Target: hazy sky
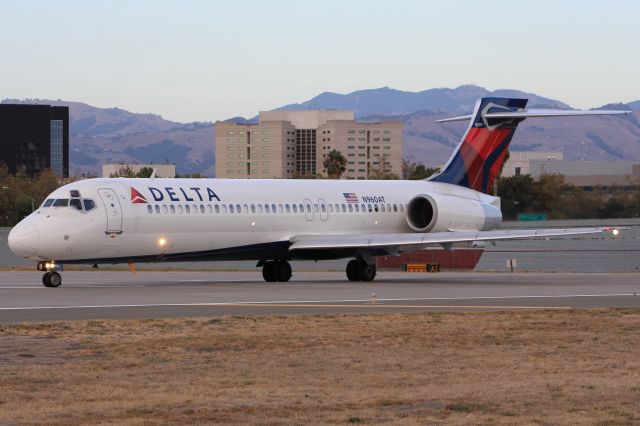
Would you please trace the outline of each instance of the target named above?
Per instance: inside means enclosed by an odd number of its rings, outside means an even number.
[[[415,1],[411,0],[227,1],[62,1],[0,0],[0,98],[48,98],[80,101],[101,107],[117,106],[136,112],[152,112],[177,121],[212,121],[240,115],[253,117],[258,111],[308,99],[326,90],[342,93],[385,86],[411,91],[473,83],[492,89],[503,88],[519,89],[558,99],[577,107],[592,107],[615,101],[640,100],[640,0],[584,1],[555,0],[513,1]]]

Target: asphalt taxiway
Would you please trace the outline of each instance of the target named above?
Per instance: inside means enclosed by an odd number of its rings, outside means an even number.
[[[354,283],[346,281],[343,272],[299,272],[287,283],[264,283],[259,272],[139,272],[99,271],[93,272],[71,271],[63,274],[63,287],[47,289],[41,285],[41,274],[34,272],[0,272],[0,323],[55,320],[148,318],[218,315],[370,312],[446,311],[456,310],[555,309],[620,307],[640,307],[640,273],[437,273],[431,274],[417,273],[383,272],[371,283]]]

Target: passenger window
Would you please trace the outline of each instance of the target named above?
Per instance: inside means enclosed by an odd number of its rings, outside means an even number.
[[[196,214],[198,210],[198,206],[195,204],[193,204],[192,207],[192,214]]]
[[[159,205],[155,205],[155,210],[156,214],[159,214],[160,213],[160,209]]]
[[[391,206],[392,205],[388,204],[386,206],[387,211],[390,212],[391,212]]]
[[[151,205],[147,205],[147,209],[149,214],[152,214],[153,212],[153,207]],[[86,203],[86,200],[85,201]]]
[[[276,213],[276,205],[274,204],[271,205],[272,211],[272,213]]]
[[[250,209],[251,207],[251,213],[256,213],[256,208],[254,204],[251,204]]]
[[[339,204],[335,204],[335,210],[336,212],[340,212],[340,206]]]
[[[215,208],[215,212],[218,213],[220,212],[220,208],[219,205],[216,204],[214,207]]]
[[[202,203],[200,206],[200,212],[204,214],[205,212],[205,207]]]
[[[227,209],[226,205],[222,204],[224,205],[221,205],[221,209],[222,213],[227,213]]]
[[[261,204],[259,204],[257,205],[258,213],[263,213],[263,208]]]
[[[311,206],[312,205],[308,204],[306,206],[307,213],[308,211],[310,214],[311,210]]]
[[[279,213],[283,213],[283,206],[284,205],[280,204],[278,206],[278,211]]]
[[[164,214],[167,214],[168,213],[168,209],[167,205],[163,204],[162,209]]]
[[[353,208],[352,206],[354,205],[350,204],[349,203],[348,208],[349,212],[353,212]]]
[[[50,207],[51,205],[54,201],[54,199],[47,199],[43,205],[43,207]]]
[[[207,213],[211,214],[212,212],[212,207],[209,203],[206,207],[207,209]]]
[[[355,204],[355,211],[358,212],[359,212],[359,205],[357,204]],[[364,212],[364,209],[363,210]]]
[[[82,205],[80,199],[76,199],[78,198],[74,199],[71,199],[69,205],[70,203],[70,207],[74,208],[81,211],[82,209]]]
[[[176,206],[172,204],[171,206],[170,204],[170,212],[173,214],[177,213],[176,212],[175,207]]]
[[[249,205],[245,204],[243,206],[243,213],[248,213],[248,206]]]
[[[304,213],[304,208],[303,204],[299,204],[299,211],[302,213]]]
[[[313,204],[315,214],[316,213],[320,212],[319,211],[318,204]]]
[[[393,211],[396,212],[398,211],[398,208],[396,204],[393,204]]]
[[[285,206],[286,213],[290,213],[290,206],[291,205],[287,204]]]
[[[186,213],[190,213],[190,205],[186,204],[188,205],[185,205],[185,211]]]
[[[237,213],[241,213],[241,206],[240,204],[236,204],[236,211]]]
[[[327,212],[326,211],[326,206],[325,204],[321,204],[320,206],[323,213]]]
[[[346,212],[347,211],[346,206],[345,204],[342,204],[342,212]]]
[[[379,210],[379,206],[378,204],[374,204],[374,208],[375,212],[378,212]]]
[[[380,207],[381,212],[385,212],[385,205],[383,204],[381,204]]]
[[[85,199],[84,201],[83,199],[84,205],[84,207],[85,211],[89,211],[95,208],[96,206],[94,201],[90,199]],[[152,206],[147,206],[150,207]]]
[[[229,205],[229,211],[230,213],[234,213],[235,212],[234,209],[234,205],[230,204]]]
[[[177,208],[179,214],[183,214],[183,207],[182,205],[178,205]]]
[[[333,211],[333,205],[329,204],[328,203],[328,207],[329,213],[332,213]]]
[[[297,205],[295,204],[293,204],[292,207],[294,213],[297,213]]]
[[[400,212],[404,212],[404,205],[400,204],[399,206],[400,208]]]
[[[68,205],[69,200],[67,199],[56,199],[53,203],[53,207],[67,207]]]

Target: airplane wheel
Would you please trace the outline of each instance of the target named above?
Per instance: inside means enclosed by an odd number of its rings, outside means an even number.
[[[50,273],[48,272],[42,276],[42,282],[45,287],[51,287],[50,278]]]
[[[364,262],[360,265],[359,276],[360,280],[362,281],[366,281],[368,282],[373,281],[376,275],[376,269],[375,265],[370,265]]]
[[[288,282],[292,275],[292,269],[289,262],[285,261],[280,261],[276,262],[275,261],[276,280],[280,282]]]
[[[48,286],[51,287],[59,287],[62,283],[62,279],[60,274],[56,272],[51,272],[50,271],[48,280],[50,285]]]
[[[360,281],[359,274],[359,263],[357,260],[353,259],[353,260],[349,261],[346,268],[346,274],[349,281]]]
[[[273,261],[267,261],[263,266],[262,273],[263,277],[266,282],[275,282],[276,280],[276,263]]]

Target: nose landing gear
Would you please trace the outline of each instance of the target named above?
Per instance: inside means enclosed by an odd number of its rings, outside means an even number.
[[[50,287],[53,288],[58,287],[62,284],[62,280],[61,276],[58,272],[52,271],[44,274],[42,278],[43,285],[46,287]]]
[[[42,271],[46,271],[42,278],[42,282],[45,287],[53,288],[58,287],[62,284],[62,277],[57,271],[62,269],[62,265],[57,264],[52,261],[50,262],[39,262],[37,266],[37,270]]]

